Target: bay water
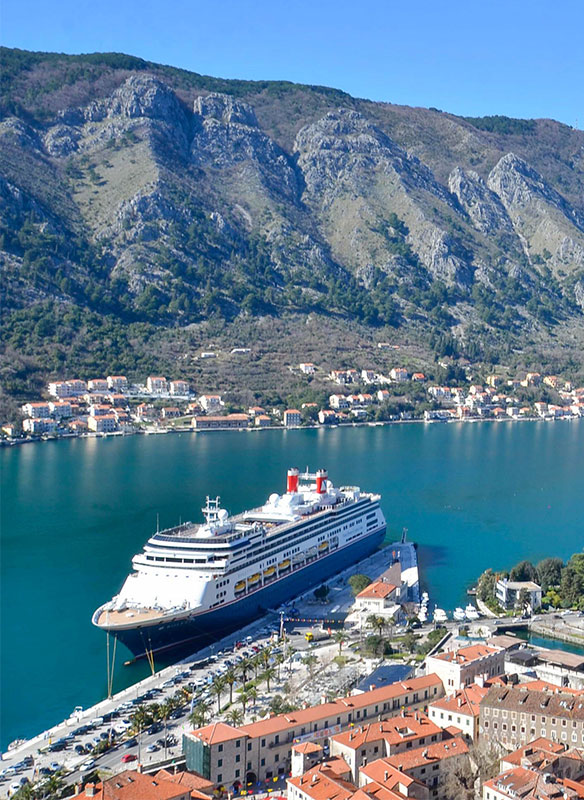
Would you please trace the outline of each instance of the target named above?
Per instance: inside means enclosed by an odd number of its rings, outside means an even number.
[[[433,602],[448,610],[467,603],[466,590],[486,567],[508,568],[524,557],[536,561],[551,554],[565,559],[584,547],[584,425],[576,421],[549,423],[406,424],[281,431],[191,433],[56,441],[1,449],[1,611],[1,748],[17,736],[31,737],[67,716],[75,705],[89,706],[106,694],[106,636],[90,624],[94,609],[118,591],[131,566],[131,559],[155,529],[187,520],[199,521],[206,494],[219,496],[231,514],[261,504],[273,491],[284,491],[287,467],[327,468],[334,484],[354,484],[382,494],[382,505],[388,524],[388,541],[400,537],[404,526],[418,546],[422,582]],[[119,646],[114,691],[139,680],[149,671],[146,663],[122,666],[129,653]]]

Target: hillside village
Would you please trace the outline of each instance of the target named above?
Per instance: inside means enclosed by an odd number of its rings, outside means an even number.
[[[476,420],[481,419],[571,419],[584,417],[584,387],[576,387],[562,377],[531,372],[515,377],[493,374],[486,375],[484,383],[473,382],[469,369],[467,380],[456,385],[435,385],[423,372],[397,366],[385,373],[369,369],[344,368],[325,372],[312,362],[302,362],[288,369],[310,381],[316,374],[331,393],[321,402],[307,401],[292,407],[239,406],[218,388],[217,392],[201,394],[186,380],[153,375],[147,377],[144,383],[131,383],[126,376],[112,375],[100,378],[56,380],[47,384],[45,396],[21,405],[22,425],[7,423],[2,426],[3,441],[21,441],[36,437],[123,434],[172,430],[257,429],[278,427],[291,428],[312,425],[354,424],[359,422]],[[204,352],[200,358],[216,358],[215,352]],[[556,403],[533,398],[551,395]],[[532,395],[526,403],[527,392]]]

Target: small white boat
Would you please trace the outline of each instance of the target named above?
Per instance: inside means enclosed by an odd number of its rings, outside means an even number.
[[[417,615],[420,622],[424,623],[425,622],[426,622],[428,617],[427,612],[425,608],[421,608]]]
[[[476,608],[473,604],[468,604],[465,609],[465,615],[468,620],[475,620],[479,619],[480,615]]]
[[[447,616],[446,612],[442,609],[436,608],[433,615],[433,621],[437,623],[442,623],[447,621]]]
[[[454,610],[453,615],[453,619],[456,621],[463,621],[466,619],[466,615],[464,609],[458,607]]]
[[[429,596],[428,592],[424,591],[422,594],[422,601],[428,602],[429,598]]]

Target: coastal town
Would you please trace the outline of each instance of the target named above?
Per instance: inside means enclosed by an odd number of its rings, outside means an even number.
[[[403,540],[390,545],[329,582],[329,586],[312,591],[235,634],[85,711],[78,706],[67,721],[29,742],[17,742],[3,755],[0,792],[9,797],[77,796],[114,800],[203,800],[239,797],[286,797],[292,800],[453,800],[479,798],[486,800],[560,800],[584,798],[584,655],[531,645],[516,634],[530,623],[516,617],[521,589],[529,588],[534,614],[541,601],[541,587],[515,586],[515,595],[505,594],[506,616],[420,625],[422,600],[414,545]],[[560,618],[575,642],[584,636],[584,615],[567,609]]]
[[[44,396],[21,404],[21,421],[1,425],[2,443],[16,443],[44,438],[115,435],[137,433],[160,433],[172,430],[237,430],[414,421],[533,420],[577,419],[584,417],[584,389],[559,376],[530,372],[517,376],[486,374],[480,383],[468,368],[464,379],[437,386],[423,372],[400,366],[394,367],[385,374],[371,369],[348,368],[325,371],[310,361],[288,367],[294,373],[305,378],[307,387],[316,375],[322,388],[322,401],[298,402],[297,407],[251,405],[243,406],[228,392],[199,393],[188,380],[151,375],[142,383],[135,383],[122,374],[95,378],[71,378],[48,382]],[[203,360],[216,358],[216,352],[201,353]],[[447,369],[450,365],[445,362],[440,367]]]

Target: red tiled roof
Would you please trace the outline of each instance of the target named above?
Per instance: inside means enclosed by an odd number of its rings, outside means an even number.
[[[488,689],[485,687],[481,687],[476,684],[471,685],[455,692],[455,694],[434,701],[431,706],[451,712],[469,715],[478,716],[480,709],[480,702],[487,693]]]
[[[468,744],[459,736],[450,738],[391,756],[386,757],[386,761],[400,770],[406,770],[411,769],[428,764],[433,764],[449,758],[468,753]]]
[[[431,722],[427,716],[420,712],[410,712],[379,722],[372,723],[359,728],[337,734],[331,738],[336,742],[351,749],[356,749],[371,741],[386,740],[391,744],[398,743],[423,736],[437,734],[442,734],[441,728]]]
[[[387,598],[391,593],[395,591],[397,587],[395,585],[381,581],[375,581],[370,584],[357,595],[357,598]]]
[[[216,744],[227,741],[241,738],[245,735],[242,729],[237,728],[222,722],[217,722],[198,729],[192,732],[192,735],[198,737],[207,744]]]
[[[489,646],[477,644],[455,650],[442,653],[431,657],[441,660],[451,662],[458,664],[467,664],[478,659],[501,651],[501,648],[489,647]]]

